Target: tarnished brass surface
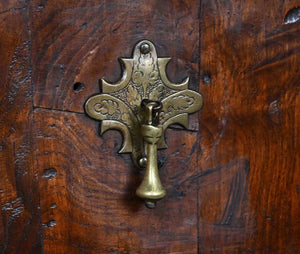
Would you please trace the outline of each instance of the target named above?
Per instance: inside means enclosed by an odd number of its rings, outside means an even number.
[[[102,79],[100,89],[103,93],[92,96],[88,99],[85,104],[86,113],[92,118],[102,121],[100,135],[109,129],[116,129],[122,132],[124,140],[120,153],[132,153],[133,160],[136,166],[141,167],[146,166],[146,171],[144,180],[137,191],[137,195],[148,200],[149,205],[152,199],[159,199],[165,196],[165,191],[162,186],[158,176],[157,167],[157,149],[167,148],[164,138],[164,133],[167,127],[171,124],[177,123],[185,127],[188,127],[188,114],[198,111],[202,107],[203,101],[200,93],[188,89],[189,78],[187,78],[180,84],[174,84],[168,80],[165,70],[170,58],[157,58],[155,47],[150,41],[144,40],[136,44],[132,59],[121,58],[120,60],[124,68],[123,76],[119,82],[111,84]]]
[[[146,170],[143,181],[136,191],[137,196],[146,200],[147,207],[152,208],[156,207],[154,201],[162,198],[167,194],[161,183],[158,172],[157,157],[157,144],[160,139],[162,135],[162,126],[158,122],[159,111],[161,110],[161,103],[157,101],[143,100],[142,103],[142,108],[145,113],[145,124],[142,124],[141,129],[141,133],[146,145],[146,151],[147,159]]]

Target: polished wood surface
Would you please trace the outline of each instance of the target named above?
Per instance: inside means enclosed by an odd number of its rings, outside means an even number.
[[[22,8],[21,1],[6,1],[0,4],[0,53],[1,57],[0,66],[1,87],[0,100],[0,197],[1,204],[0,237],[0,247],[1,253],[42,253],[42,233],[40,217],[39,204],[38,177],[35,163],[34,148],[35,139],[32,132],[33,122],[32,83],[31,79],[32,69],[30,61],[30,52],[31,44],[29,38],[29,30],[26,24],[28,19],[26,12],[26,8]]]
[[[299,90],[300,86],[300,23],[284,24],[285,15],[291,9],[299,5],[299,1],[222,1],[208,1],[203,1],[203,9],[201,39],[201,75],[210,75],[210,83],[201,85],[201,91],[206,101],[200,118],[202,137],[200,144],[202,152],[199,162],[201,170],[205,173],[207,169],[220,170],[219,182],[207,188],[200,181],[199,200],[204,200],[199,207],[200,253],[205,253],[212,248],[219,252],[231,253],[235,252],[256,253],[298,253],[300,249],[300,198],[299,193],[300,171],[299,151],[300,139],[299,133],[300,129]],[[232,178],[230,187],[224,183],[231,174]],[[247,190],[247,197],[243,196]],[[224,220],[224,215],[228,221]]]
[[[0,4],[0,71],[1,83],[0,104],[0,199],[1,203],[0,240],[0,253],[283,253],[300,253],[300,96],[300,21],[298,15],[299,0],[240,1],[236,0],[168,1],[70,1],[41,0],[23,1],[7,0]],[[182,130],[175,126],[167,131],[168,149],[159,151],[160,176],[168,194],[154,210],[147,209],[134,193],[144,174],[133,167],[130,155],[117,153],[122,143],[122,136],[116,131],[110,131],[99,137],[98,123],[84,115],[83,104],[90,95],[99,92],[99,78],[104,77],[110,81],[117,81],[122,73],[117,57],[130,57],[133,46],[141,39],[148,39],[154,42],[159,56],[171,56],[172,60],[167,70],[171,80],[179,82],[188,75],[191,79],[190,88],[201,92],[205,103],[201,112],[190,117],[189,130]]]

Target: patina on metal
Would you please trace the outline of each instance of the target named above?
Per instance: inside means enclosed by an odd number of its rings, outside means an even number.
[[[158,173],[157,162],[157,149],[167,148],[164,136],[165,131],[168,126],[172,124],[179,124],[187,128],[188,126],[188,114],[196,112],[202,107],[203,101],[201,94],[195,91],[188,89],[189,78],[187,78],[180,84],[175,84],[169,81],[166,74],[166,66],[171,58],[157,58],[155,47],[150,41],[144,40],[136,44],[132,59],[122,58],[120,60],[124,70],[121,80],[115,84],[111,84],[102,79],[100,90],[103,93],[92,96],[85,103],[85,111],[91,118],[102,121],[100,133],[101,134],[110,129],[116,129],[121,131],[123,135],[123,146],[118,153],[131,153],[134,164],[140,168],[146,168],[144,179],[137,191],[137,195],[145,200],[148,207],[151,208],[155,207],[155,202],[165,196],[166,192],[162,186]]]
[[[144,199],[148,208],[154,208],[157,200],[162,198],[167,194],[161,183],[158,172],[157,157],[157,142],[161,139],[162,133],[162,125],[159,124],[159,113],[162,108],[161,102],[144,99],[142,102],[142,108],[145,113],[145,123],[141,125],[141,133],[143,138],[145,142],[145,149],[147,161],[146,164],[146,170],[143,181],[138,188],[136,192],[137,196]]]

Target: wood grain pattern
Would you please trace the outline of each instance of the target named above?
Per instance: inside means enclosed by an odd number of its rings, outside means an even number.
[[[69,1],[63,4],[59,4],[55,1],[47,1],[40,10],[36,8],[40,0],[33,0],[30,6],[32,34],[33,64],[37,67],[33,71],[33,77],[35,84],[35,91],[34,102],[35,106],[73,111],[78,112],[83,112],[83,103],[91,94],[99,92],[98,82],[100,77],[104,77],[108,80],[118,81],[122,71],[117,60],[120,57],[131,57],[131,52],[137,42],[143,39],[147,39],[155,43],[158,55],[162,57],[167,56],[173,57],[169,70],[171,78],[178,82],[183,80],[186,76],[190,76],[193,89],[198,89],[199,78],[198,74],[199,30],[199,19],[198,14],[199,4],[188,1],[168,1],[163,4],[159,1]],[[79,93],[74,93],[73,86],[76,82],[84,82],[84,89]]]
[[[201,142],[203,156],[199,162],[203,173],[212,168],[220,168],[244,157],[249,164],[249,177],[247,181],[249,189],[248,204],[243,216],[245,222],[242,227],[237,227],[232,221],[225,225],[218,222],[221,214],[211,215],[212,211],[217,212],[216,204],[225,203],[227,194],[223,194],[222,180],[226,179],[224,175],[210,192],[210,207],[203,211],[201,202],[199,203],[200,231],[199,245],[200,253],[298,253],[300,248],[299,197],[299,146],[299,109],[300,59],[299,55],[300,43],[299,24],[284,25],[284,18],[288,10],[298,5],[300,1],[203,1],[202,11],[201,44],[201,68],[203,78],[209,74],[211,80],[209,84],[202,83],[201,90],[206,101],[200,120],[202,124],[201,130],[203,135]],[[199,197],[203,197],[203,191],[200,187]],[[207,218],[211,220],[210,224],[206,224]],[[235,183],[232,188],[239,188]]]
[[[77,1],[38,0],[24,1],[9,0],[0,2],[0,75],[1,79],[0,108],[0,193],[1,209],[0,232],[0,253],[7,253],[231,253],[258,253],[295,254],[300,252],[300,134],[300,21],[286,23],[286,14],[300,6],[299,0],[265,0],[139,1],[135,0]],[[143,173],[134,168],[129,154],[117,154],[122,142],[121,134],[112,130],[99,137],[97,122],[88,118],[83,111],[83,104],[90,95],[99,92],[98,81],[102,76],[109,81],[117,81],[121,74],[117,57],[130,57],[133,46],[141,39],[149,39],[155,43],[159,57],[170,56],[174,58],[167,69],[171,80],[180,81],[189,74],[191,80],[191,89],[200,90],[204,98],[203,111],[191,117],[189,130],[168,129],[166,137],[169,148],[159,152],[160,175],[169,195],[153,210],[148,210],[136,196],[135,191],[142,179]]]
[[[15,13],[17,12],[13,12],[17,9],[26,9],[26,1],[24,0],[9,0],[5,1],[1,1],[0,4],[0,15],[4,13],[9,13],[7,12],[14,11],[11,13]]]
[[[42,253],[42,237],[40,229],[39,196],[36,190],[37,185],[35,172],[33,148],[34,146],[34,140],[32,137],[32,94],[31,77],[30,54],[30,43],[26,23],[26,9],[6,11],[0,14],[0,53],[1,57],[0,68],[1,91],[0,98],[0,200],[1,207],[0,238],[0,253],[24,253],[23,250],[27,253]],[[6,1],[6,8],[15,6],[13,1]],[[4,9],[4,2],[0,7]]]
[[[98,137],[97,131],[97,123],[82,114],[56,112],[38,109],[35,114],[37,139],[37,158],[40,178],[39,183],[43,229],[44,249],[46,253],[170,253],[174,252],[193,253],[197,248],[197,182],[192,187],[178,181],[197,174],[196,160],[197,152],[196,132],[168,131],[170,149],[163,154],[167,161],[161,171],[162,180],[168,193],[167,198],[160,202],[155,210],[149,210],[135,194],[136,190],[142,179],[142,174],[134,169],[129,154],[118,155],[117,152],[121,145],[120,136],[114,131],[107,132],[102,138]],[[172,167],[178,160],[183,160],[177,167]]]

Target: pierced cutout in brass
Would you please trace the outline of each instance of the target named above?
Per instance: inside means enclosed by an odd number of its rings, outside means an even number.
[[[175,84],[169,81],[166,74],[166,66],[171,58],[157,58],[155,47],[150,41],[144,40],[136,44],[133,55],[133,59],[121,58],[120,60],[124,70],[121,80],[113,85],[101,79],[101,89],[102,93],[93,96],[88,99],[85,104],[86,113],[92,118],[102,121],[100,133],[101,134],[110,129],[116,129],[121,131],[124,139],[122,147],[118,153],[132,153],[133,160],[136,166],[143,168],[146,167],[146,171],[144,180],[136,192],[138,196],[145,199],[147,205],[151,208],[155,206],[155,201],[162,198],[165,194],[165,191],[160,183],[157,166],[157,149],[167,148],[164,137],[165,130],[171,124],[177,123],[187,128],[188,126],[188,114],[198,111],[202,107],[203,101],[201,94],[197,92],[188,89],[189,78],[187,78],[180,84]],[[148,175],[154,177],[154,182],[150,182],[146,179]],[[160,104],[159,111],[155,108]]]

